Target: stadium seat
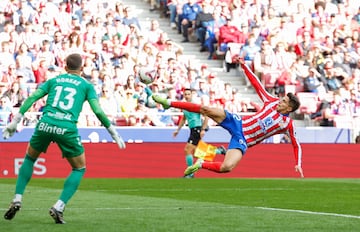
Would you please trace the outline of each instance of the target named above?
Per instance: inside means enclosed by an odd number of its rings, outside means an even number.
[[[272,92],[274,90],[276,81],[277,81],[278,75],[278,73],[265,73],[267,74],[263,74],[262,78],[264,83],[265,88],[270,92]]]
[[[296,85],[288,84],[290,85],[285,85],[285,94],[290,93],[291,93],[295,94],[296,92]]]
[[[316,93],[306,92],[299,92],[295,94],[298,96],[301,106],[299,107],[300,113],[305,114],[309,114],[314,113],[317,111],[318,103],[318,96]]]
[[[300,101],[300,106],[296,113],[301,114],[304,119],[306,127],[307,126],[313,126],[314,124],[313,120],[311,118],[311,114],[315,113],[316,112],[318,108],[319,100],[318,96],[316,93],[304,92],[299,92],[295,94],[298,96],[298,97]]]
[[[342,116],[338,116],[334,118],[334,126],[338,128],[354,128],[354,126],[355,120],[351,117]]]

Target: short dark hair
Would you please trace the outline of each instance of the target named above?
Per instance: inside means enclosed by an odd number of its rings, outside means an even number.
[[[292,93],[290,92],[291,93],[287,93],[287,95],[289,99],[289,104],[292,109],[291,112],[293,112],[297,110],[300,106],[300,102],[298,97]]]
[[[81,70],[82,64],[82,58],[80,54],[75,53],[67,56],[66,61],[66,65],[69,70],[73,70],[73,71],[77,70]]]

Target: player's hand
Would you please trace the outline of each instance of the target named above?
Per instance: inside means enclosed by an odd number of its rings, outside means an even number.
[[[238,55],[237,59],[236,59],[239,64],[244,65],[245,65],[245,62],[243,58],[239,56]]]
[[[301,178],[304,178],[302,167],[298,165],[295,166],[295,171],[298,172],[299,172]]]
[[[110,125],[107,129],[111,136],[115,141],[119,147],[121,149],[127,148],[126,147],[125,143],[122,138],[117,132],[113,126],[114,125]]]
[[[117,135],[116,136],[112,136],[112,137],[115,141],[119,147],[121,149],[125,149],[126,147],[125,143],[121,137],[122,136]]]
[[[4,128],[2,132],[3,134],[3,138],[6,140],[13,136],[17,129],[18,123],[20,123],[21,120],[23,116],[21,116],[23,115],[19,113],[17,114],[16,114],[10,123]]]
[[[3,130],[2,132],[3,136],[4,139],[6,140],[13,136],[16,131],[17,127],[17,122],[13,121],[7,125]]]
[[[206,130],[201,130],[200,134],[200,138],[203,138],[204,137],[206,132],[204,131]]]
[[[173,133],[173,137],[176,137],[178,135],[179,131],[177,130],[176,129]]]

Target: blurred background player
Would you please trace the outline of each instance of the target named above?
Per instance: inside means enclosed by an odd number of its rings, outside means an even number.
[[[200,113],[212,119],[231,134],[231,139],[223,162],[211,162],[198,159],[196,163],[185,170],[184,175],[189,175],[197,171],[201,168],[207,169],[214,172],[223,173],[230,172],[238,164],[248,148],[260,143],[265,139],[276,134],[287,134],[289,137],[293,146],[295,158],[295,171],[300,173],[300,176],[303,177],[303,171],[301,166],[302,162],[302,154],[301,147],[295,135],[295,131],[292,119],[289,117],[289,113],[293,112],[299,108],[300,104],[299,100],[294,94],[289,93],[281,99],[274,97],[268,93],[260,82],[258,77],[245,65],[243,61],[240,61],[241,66],[250,82],[256,91],[258,95],[264,104],[262,109],[253,115],[247,116],[241,116],[231,113],[224,109],[187,102],[181,102],[169,101],[153,94],[153,99],[165,108],[173,107],[190,111],[191,112]]]
[[[15,115],[12,121],[3,131],[3,135],[4,139],[8,139],[15,133],[18,123],[20,123],[25,112],[38,100],[47,95],[46,105],[45,105],[42,116],[35,129],[35,131],[30,140],[23,163],[20,169],[16,184],[15,196],[4,216],[5,219],[11,220],[21,208],[22,197],[26,187],[32,176],[34,168],[34,164],[41,153],[46,151],[51,142],[56,142],[62,152],[62,156],[66,158],[72,169],[71,173],[64,182],[63,190],[58,201],[51,207],[49,212],[55,223],[64,224],[63,214],[66,204],[76,192],[85,172],[86,166],[84,148],[80,140],[77,127],[78,118],[84,102],[88,101],[92,110],[111,135],[121,149],[125,148],[125,144],[112,125],[99,104],[96,92],[93,85],[85,79],[81,77],[82,59],[79,54],[70,54],[66,59],[65,73],[50,79],[39,87],[32,95],[28,97],[20,108],[19,113]]]
[[[181,129],[185,125],[186,121],[190,130],[190,134],[187,142],[184,149],[185,154],[185,158],[187,166],[189,167],[193,165],[194,155],[195,150],[200,140],[204,137],[205,133],[208,129],[208,117],[204,117],[199,113],[191,112],[183,109],[183,116],[180,121],[177,129],[173,132],[173,136],[176,137]],[[185,102],[193,102],[192,92],[191,88],[184,89],[184,98]],[[225,147],[221,146],[216,149],[216,154],[225,154],[226,152]],[[183,176],[186,178],[192,178],[195,176],[192,174]]]

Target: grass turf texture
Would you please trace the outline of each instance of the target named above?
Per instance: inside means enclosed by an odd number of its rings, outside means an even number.
[[[118,231],[156,232],[185,231],[207,232],[216,231],[308,231],[359,231],[360,225],[360,179],[222,179],[218,178],[208,179],[84,179],[79,190],[68,204],[64,214],[67,225],[56,225],[48,214],[48,210],[59,196],[63,183],[63,179],[32,179],[23,198],[23,207],[11,222],[0,218],[0,231],[8,232],[13,231],[62,231]],[[0,200],[1,218],[7,207],[13,196],[15,179],[0,179]]]

